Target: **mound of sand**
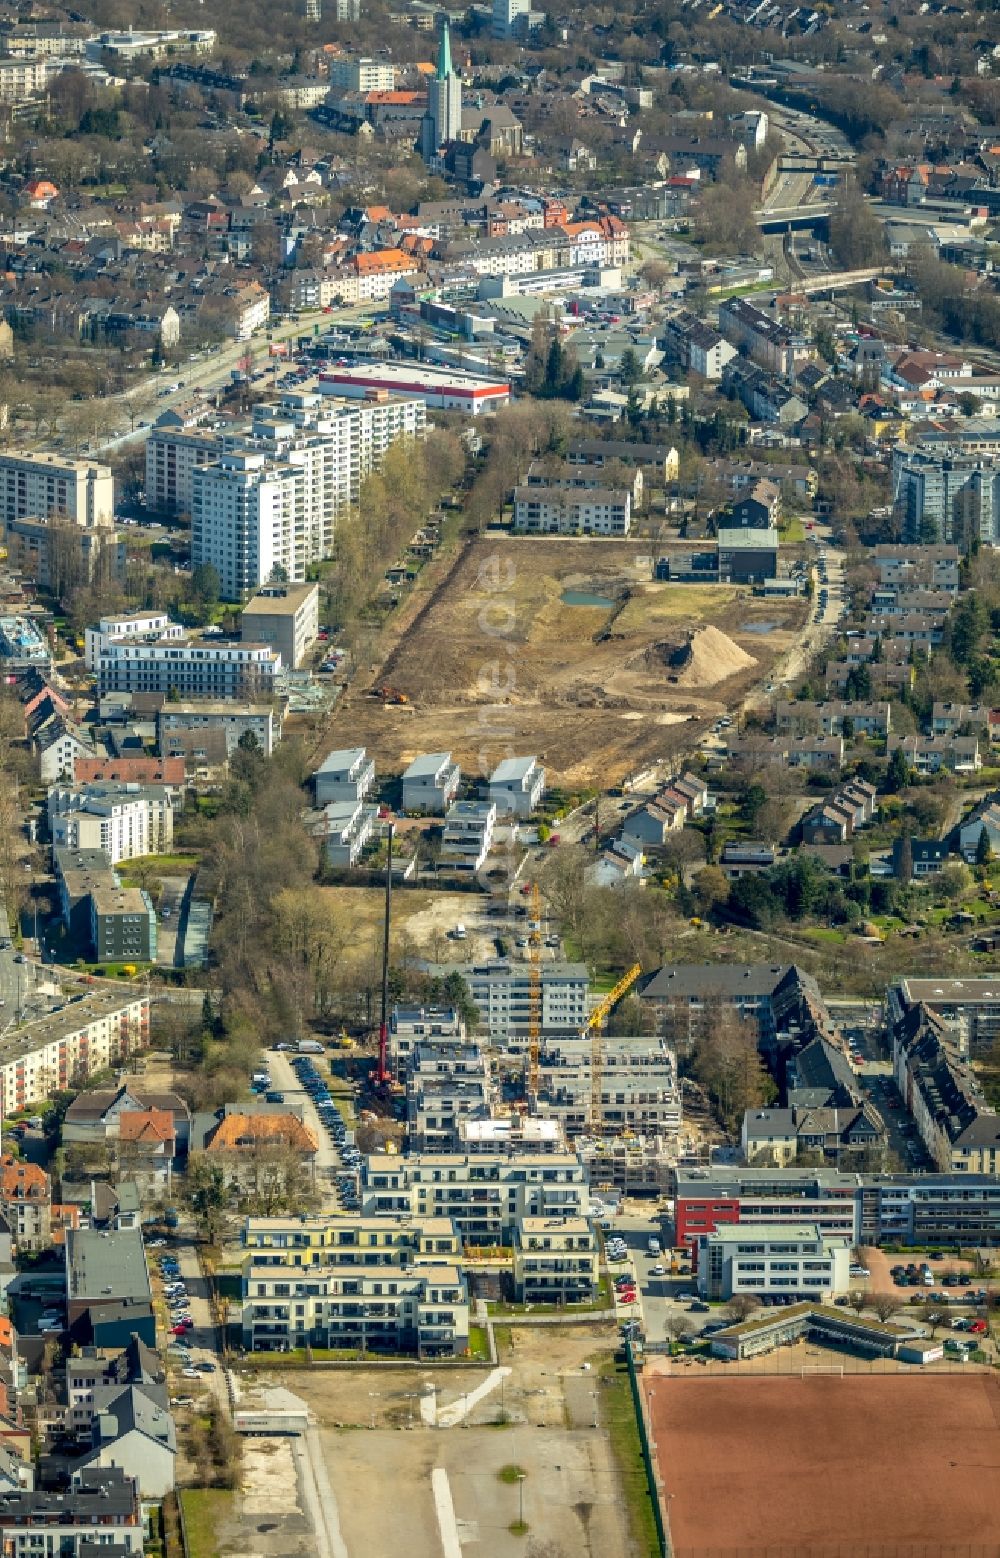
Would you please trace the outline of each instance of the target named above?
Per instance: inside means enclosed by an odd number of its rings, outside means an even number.
[[[754,666],[757,661],[719,629],[710,624],[694,632],[684,652],[676,661],[676,685],[692,687],[706,687],[725,680]]]

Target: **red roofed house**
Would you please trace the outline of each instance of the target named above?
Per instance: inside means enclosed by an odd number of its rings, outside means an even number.
[[[169,1188],[177,1149],[176,1133],[173,1115],[169,1109],[150,1107],[143,1109],[122,1111],[118,1118],[118,1135],[117,1156],[119,1172],[137,1180],[141,1179]]]
[[[57,186],[49,180],[42,178],[38,178],[29,181],[24,187],[24,192],[31,206],[42,209],[46,209],[52,201],[58,197],[60,192]]]
[[[42,1168],[36,1164],[5,1154],[0,1159],[0,1209],[10,1228],[15,1248],[19,1252],[44,1250],[51,1245],[51,1181]]]
[[[121,758],[82,757],[75,758],[73,776],[75,783],[114,782],[163,785],[181,791],[185,782],[185,759],[181,757],[158,757],[152,756]]]
[[[221,1164],[228,1184],[255,1197],[264,1210],[280,1205],[290,1178],[298,1171],[304,1172],[311,1186],[314,1178],[317,1142],[312,1132],[294,1113],[247,1113],[234,1112],[225,1115],[207,1137],[205,1150],[211,1161]]]

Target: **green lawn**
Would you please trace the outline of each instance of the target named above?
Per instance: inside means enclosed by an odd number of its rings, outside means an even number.
[[[183,1508],[188,1544],[189,1558],[219,1558],[220,1528],[231,1512],[234,1496],[233,1491],[218,1489],[184,1489],[178,1494]]]
[[[803,939],[820,944],[831,945],[843,945],[848,938],[844,931],[836,928],[813,926],[802,928],[799,932]]]
[[[126,863],[126,873],[133,876],[137,871],[148,871],[152,873],[173,874],[185,874],[195,870],[200,862],[200,856],[194,853],[153,855],[131,859]]]
[[[126,963],[112,963],[84,964],[80,966],[82,971],[91,973],[97,977],[118,978],[126,979],[139,977],[144,973],[153,968],[155,964],[138,961]]]
[[[780,540],[786,544],[798,544],[806,541],[806,533],[802,520],[797,517],[791,517],[788,521],[779,527],[780,533]]]
[[[633,1550],[644,1558],[655,1558],[659,1547],[627,1369],[624,1363],[617,1364],[612,1357],[604,1355],[594,1360],[594,1367],[604,1384],[599,1396],[601,1421],[608,1433],[619,1474]]]
[[[469,1332],[469,1347],[472,1358],[476,1360],[489,1361],[489,1349],[488,1336],[485,1327],[470,1325]]]
[[[598,1287],[598,1294],[595,1300],[587,1303],[574,1303],[565,1305],[543,1304],[530,1304],[530,1313],[540,1315],[547,1314],[564,1315],[569,1319],[577,1315],[608,1311],[611,1305],[608,1281],[607,1277],[600,1277]],[[496,1317],[522,1314],[528,1312],[528,1306],[521,1304],[490,1303],[488,1307],[491,1315]]]

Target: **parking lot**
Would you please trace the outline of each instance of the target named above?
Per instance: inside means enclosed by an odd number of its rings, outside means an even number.
[[[646,1213],[625,1213],[614,1219],[613,1229],[607,1233],[607,1240],[622,1239],[626,1254],[622,1261],[608,1261],[612,1281],[624,1274],[634,1274],[635,1300],[628,1303],[616,1302],[618,1324],[636,1321],[647,1342],[658,1345],[677,1333],[676,1327],[685,1323],[695,1332],[711,1317],[707,1306],[701,1304],[688,1267],[672,1272],[670,1250],[650,1251],[649,1238],[663,1242],[660,1224],[651,1207]]]
[[[217,1352],[217,1337],[208,1297],[207,1284],[200,1267],[195,1246],[187,1234],[179,1233],[162,1241],[154,1237],[147,1246],[151,1280],[159,1328],[162,1336],[172,1407],[197,1407],[207,1390],[223,1398],[224,1388]]]
[[[357,1188],[361,1158],[354,1143],[353,1133],[326,1085],[329,1074],[324,1055],[299,1055],[286,1051],[270,1051],[267,1057],[270,1085],[267,1090],[287,1104],[302,1112],[304,1122],[316,1136],[318,1147],[316,1162],[317,1186],[324,1210],[359,1210],[360,1204]]]

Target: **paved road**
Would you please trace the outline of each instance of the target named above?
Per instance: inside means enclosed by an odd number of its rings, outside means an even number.
[[[205,1389],[209,1389],[226,1409],[227,1400],[220,1356],[218,1352],[218,1334],[212,1320],[206,1280],[202,1274],[192,1234],[182,1229],[163,1249],[148,1249],[147,1254],[155,1297],[162,1301],[162,1284],[156,1258],[170,1253],[179,1261],[181,1278],[187,1289],[188,1306],[194,1325],[184,1338],[190,1345],[190,1352],[185,1356],[170,1352],[166,1355],[170,1373],[169,1386],[171,1396],[192,1396],[197,1400]],[[215,1365],[214,1372],[199,1372],[198,1378],[185,1378],[182,1371],[185,1366],[209,1362]],[[161,1339],[165,1348],[175,1341],[167,1327]]]
[[[14,1016],[17,1004],[18,984],[18,970],[23,966],[14,963],[14,949],[6,945],[10,940],[10,930],[5,904],[0,899],[0,1004],[0,1026],[5,1026]]]
[[[335,1211],[341,1209],[337,1181],[344,1171],[336,1146],[321,1123],[311,1097],[300,1084],[289,1055],[283,1052],[269,1051],[266,1057],[273,1090],[282,1091],[286,1103],[302,1110],[305,1123],[313,1132],[319,1145],[316,1163],[316,1180],[323,1210]],[[323,1057],[313,1055],[312,1059],[321,1073],[324,1069]]]
[[[269,363],[274,364],[280,374],[284,359],[266,357],[269,341],[280,342],[311,333],[318,324],[321,334],[341,324],[354,324],[386,312],[384,305],[364,303],[325,314],[312,314],[274,324],[250,340],[227,342],[218,350],[196,362],[186,362],[164,374],[144,377],[113,399],[121,408],[125,427],[93,445],[89,452],[106,454],[131,441],[145,441],[149,427],[131,426],[132,418],[139,416],[150,421],[175,405],[187,401],[197,391],[210,395],[229,386],[232,372],[249,352],[253,355],[256,373]],[[179,384],[178,390],[170,395],[163,395],[164,381]],[[256,388],[272,387],[274,379],[269,375],[270,382],[260,380]]]
[[[157,934],[157,964],[169,967],[182,966],[178,957],[177,938],[180,927],[184,895],[187,889],[189,877],[166,877],[162,879]]]
[[[711,1316],[688,1312],[689,1298],[678,1300],[678,1294],[694,1294],[693,1280],[690,1275],[670,1276],[652,1276],[652,1267],[663,1263],[669,1268],[669,1255],[651,1256],[646,1245],[651,1235],[661,1239],[660,1223],[651,1205],[648,1213],[625,1213],[614,1219],[613,1232],[624,1239],[629,1249],[630,1260],[638,1278],[639,1304],[644,1335],[649,1342],[657,1343],[666,1340],[668,1317],[683,1315],[694,1332]],[[612,1273],[621,1268],[611,1267]]]

